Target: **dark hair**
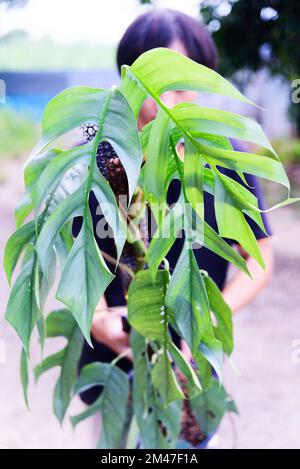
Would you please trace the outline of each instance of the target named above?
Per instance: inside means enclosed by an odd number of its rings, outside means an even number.
[[[126,30],[118,46],[117,53],[117,64],[120,71],[122,64],[130,65],[143,53],[151,49],[158,47],[168,47],[174,39],[179,39],[183,45],[187,52],[188,57],[197,62],[215,70],[218,63],[218,53],[214,42],[210,34],[204,25],[197,20],[181,12],[169,9],[154,9],[138,17]]]

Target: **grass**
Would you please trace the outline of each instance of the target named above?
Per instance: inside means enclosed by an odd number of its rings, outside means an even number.
[[[1,109],[0,116],[0,160],[2,161],[8,158],[18,158],[31,149],[35,144],[39,135],[38,125],[27,117],[29,116],[21,114],[9,109]]]
[[[57,43],[46,37],[38,41],[33,40],[21,34],[16,34],[10,37],[0,39],[0,71],[35,71],[48,70],[93,69],[106,68],[110,69],[115,67],[115,51],[113,46],[103,45],[91,45],[83,42],[79,42],[70,44],[63,44]]]

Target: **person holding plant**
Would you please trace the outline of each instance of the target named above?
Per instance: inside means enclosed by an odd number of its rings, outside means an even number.
[[[128,27],[119,44],[117,54],[117,62],[119,70],[123,64],[131,65],[142,53],[157,47],[166,47],[174,50],[209,68],[216,70],[218,62],[218,54],[213,40],[206,28],[198,21],[181,12],[165,9],[154,9],[139,17]],[[122,286],[120,269],[118,269],[115,278],[108,287],[105,294],[101,299],[95,312],[91,328],[94,350],[85,342],[83,349],[79,367],[95,361],[110,362],[120,353],[127,354],[126,358],[122,358],[117,365],[129,373],[132,368],[129,346],[129,335],[123,330],[122,316],[126,315],[126,300]],[[240,271],[228,282],[226,281],[228,266],[228,262],[204,247],[194,251],[200,269],[206,270],[222,291],[225,300],[235,313],[250,303],[265,286],[270,278],[273,265],[273,254],[270,240],[266,235],[252,220],[247,219],[258,242],[266,267],[263,271],[254,260],[238,245],[237,248],[246,260],[248,268],[252,275],[252,280]],[[97,211],[98,203],[92,193],[90,202],[97,242],[101,251],[112,257],[116,257],[114,242],[111,238],[101,239],[97,237],[96,225],[100,218]],[[197,93],[189,91],[168,91],[161,96],[163,101],[169,108],[181,102],[193,102],[198,98]],[[153,99],[147,99],[143,105],[138,118],[138,125],[140,130],[155,117],[157,110]],[[217,231],[217,225],[215,216],[213,196],[205,192],[205,220]],[[172,273],[183,247],[183,238],[178,238],[167,256]],[[260,208],[263,204],[258,180],[253,176],[245,175],[247,184],[258,200]],[[180,191],[180,181],[172,180],[168,192],[168,203],[173,204],[178,198]],[[90,389],[81,395],[83,401],[89,404],[95,401],[101,391],[100,387]],[[224,173],[244,185],[244,183],[235,172],[223,169]],[[73,234],[76,236],[80,230],[81,221],[78,217],[73,224]],[[185,343],[181,343],[181,347],[186,357],[190,358],[190,353]],[[267,233],[270,233],[266,217],[262,214]],[[180,156],[184,159],[184,149],[182,144],[179,150]],[[235,149],[243,150],[237,142],[232,142]],[[231,245],[235,241],[228,240]]]

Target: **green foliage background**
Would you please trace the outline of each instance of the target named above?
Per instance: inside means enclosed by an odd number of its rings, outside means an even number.
[[[218,5],[225,2],[213,2],[205,0],[200,5],[200,11],[205,23],[209,25],[213,20],[219,22],[220,27],[213,35],[220,53],[220,72],[227,77],[233,76],[240,70],[244,69],[252,71],[256,71],[265,66],[273,75],[281,76],[290,82],[300,76],[300,51],[298,45],[300,41],[300,30],[298,21],[300,14],[300,3],[296,0],[287,1],[283,0],[226,0],[231,9],[229,15],[223,16],[218,13]],[[291,102],[290,108],[291,116],[296,124],[298,132],[300,131],[300,106]],[[272,7],[274,16],[267,20],[263,12]],[[262,53],[262,47],[267,47],[270,51],[267,56]]]

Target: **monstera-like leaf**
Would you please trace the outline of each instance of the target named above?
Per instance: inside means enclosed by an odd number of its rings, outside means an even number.
[[[159,448],[170,449],[175,447],[180,428],[181,395],[179,400],[172,401],[167,404],[161,400],[161,397],[152,385],[151,376],[153,369],[153,365],[149,359],[147,342],[144,336],[133,330],[131,334],[131,346],[133,353],[133,358],[134,372],[132,388],[133,406],[134,414],[136,418],[139,430],[139,439],[142,447],[152,449]],[[195,388],[194,383],[190,382],[191,387]]]
[[[184,191],[184,202],[192,205],[200,217],[204,218],[203,193],[205,182],[205,165],[217,182],[213,187],[216,209],[219,232],[222,237],[229,237],[235,230],[233,238],[242,245],[262,266],[263,264],[255,238],[250,236],[250,229],[244,217],[245,213],[261,225],[260,210],[247,188],[238,195],[233,182],[219,172],[218,167],[233,169],[241,173],[246,172],[281,184],[289,190],[289,183],[283,167],[260,125],[251,119],[229,112],[205,108],[198,104],[182,103],[170,109],[163,102],[161,98],[162,93],[168,90],[193,90],[217,93],[252,104],[228,82],[215,72],[206,68],[171,50],[165,49],[154,49],[144,54],[130,67],[123,66],[121,89],[137,114],[146,96],[151,96],[158,106],[158,113],[156,119],[143,134],[143,148],[147,149],[147,159],[143,175],[143,187],[159,204],[165,200],[167,187],[171,180],[168,170],[170,156],[169,147],[178,170],[175,176],[180,178]],[[270,152],[268,158],[232,150],[227,138],[233,138],[264,147]],[[183,138],[185,146],[184,171],[182,170],[174,139],[174,132]],[[226,201],[220,190],[220,184],[224,187]],[[235,229],[233,219],[239,224],[240,228]],[[283,204],[295,202],[288,198]],[[223,142],[220,146],[220,137]]]
[[[72,392],[77,378],[77,368],[83,342],[83,336],[76,322],[68,309],[54,311],[49,314],[46,320],[46,337],[50,338],[63,337],[67,340],[67,344],[63,349],[56,353],[45,358],[34,370],[36,380],[44,373],[54,367],[60,367],[60,374],[55,387],[53,399],[53,410],[60,422],[64,417],[72,396]]]
[[[115,197],[108,183],[99,172],[96,165],[96,154],[99,143],[103,140],[109,141],[115,149],[126,171],[129,189],[129,198],[133,194],[139,173],[142,156],[136,123],[131,108],[121,93],[115,89],[110,90],[92,89],[85,87],[76,87],[62,92],[49,103],[44,112],[42,124],[43,136],[30,157],[25,170],[26,196],[20,205],[17,214],[18,224],[22,222],[31,209],[35,208],[36,230],[34,241],[37,256],[36,263],[43,276],[49,281],[54,246],[58,252],[60,234],[72,218],[79,215],[83,217],[83,224],[77,240],[68,250],[56,296],[71,310],[87,340],[90,341],[90,324],[96,305],[113,277],[106,265],[95,241],[89,209],[89,193],[93,190],[101,206],[110,205],[107,218],[114,232],[119,258],[126,238],[126,228],[118,208]],[[44,153],[47,145],[68,131],[88,120],[98,123],[98,132],[94,141],[69,150]],[[21,227],[8,246],[5,263],[9,280],[22,247],[30,241],[29,237],[32,229],[32,222]],[[58,191],[64,176],[81,164],[85,169],[81,183],[71,191],[55,205],[48,202]],[[26,335],[24,342],[27,350],[32,329],[38,318],[38,309],[31,307],[31,326],[28,322]],[[13,305],[16,318],[11,320],[16,330],[24,329],[21,323],[26,315],[19,315],[16,301]],[[42,223],[38,223],[40,210],[45,204],[51,207]],[[13,316],[10,306],[7,314],[8,318]],[[18,247],[16,251],[10,248],[11,244]],[[81,292],[80,298],[76,295]]]
[[[152,282],[150,271],[146,270],[137,274],[130,286],[128,294],[128,318],[130,323],[137,332],[147,339],[156,342],[160,347],[155,364],[152,371],[153,382],[160,393],[164,403],[167,404],[177,399],[181,399],[184,397],[178,386],[177,381],[171,366],[170,353],[177,365],[188,380],[193,388],[193,392],[197,393],[201,392],[201,385],[198,378],[190,364],[188,363],[172,341],[170,336],[169,325],[177,326],[168,310],[166,294],[169,281],[169,273],[165,270],[159,270],[155,283]]]
[[[119,367],[112,364],[104,363],[93,363],[83,368],[75,386],[75,393],[82,392],[94,386],[105,386],[100,396],[87,410],[76,416],[71,417],[72,425],[75,427],[78,423],[96,413],[101,413],[102,417],[102,427],[98,447],[104,449],[115,449],[119,447],[126,419],[129,388],[127,375]]]

